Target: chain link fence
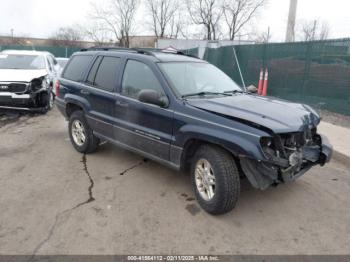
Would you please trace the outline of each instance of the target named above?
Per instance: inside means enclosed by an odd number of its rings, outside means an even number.
[[[310,104],[319,109],[324,109],[341,114],[350,115],[350,39],[289,43],[278,43],[254,45],[244,45],[215,48],[207,48],[203,58],[209,62],[217,66],[238,83],[242,84],[234,54],[234,48],[235,48],[245,82],[248,86],[252,84],[257,86],[261,68],[268,68],[269,72],[269,82],[268,95],[274,96],[292,101]],[[198,50],[189,50],[188,53],[198,53]]]

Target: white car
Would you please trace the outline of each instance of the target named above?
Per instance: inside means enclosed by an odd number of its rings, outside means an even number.
[[[56,59],[58,63],[62,70],[63,70],[67,63],[68,63],[69,59],[70,58],[56,57]]]
[[[52,108],[55,96],[53,89],[54,83],[57,76],[61,69],[55,58],[51,53],[34,51],[12,50],[7,50],[0,53],[0,108],[7,109],[12,109],[32,111],[46,112]]]

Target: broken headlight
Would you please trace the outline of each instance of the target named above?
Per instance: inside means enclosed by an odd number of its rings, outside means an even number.
[[[31,88],[33,91],[37,91],[41,89],[47,89],[49,86],[48,79],[45,77],[41,77],[39,78],[33,79],[30,84]]]
[[[263,148],[267,147],[271,147],[272,143],[273,145],[273,141],[272,137],[263,137],[260,139],[260,143]]]

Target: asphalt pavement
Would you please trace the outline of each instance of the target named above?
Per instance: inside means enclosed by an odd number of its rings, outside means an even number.
[[[83,155],[75,151],[69,141],[66,122],[55,108],[46,115],[22,116],[2,124],[0,130],[0,254],[182,254],[349,254],[350,240],[350,167],[335,161],[324,167],[316,167],[295,182],[262,191],[253,189],[246,180],[242,181],[241,197],[234,211],[222,216],[213,216],[204,212],[195,201],[188,176],[171,170],[151,161],[146,161],[141,157],[108,144],[103,144],[95,154]]]

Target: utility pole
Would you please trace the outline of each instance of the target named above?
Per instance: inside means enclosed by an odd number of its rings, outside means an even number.
[[[316,32],[317,28],[317,20],[314,20],[314,23],[312,31],[312,37],[311,41],[314,41],[315,39]]]
[[[11,29],[11,34],[12,44],[14,41],[14,29]]]
[[[295,40],[295,29],[296,19],[297,5],[297,1],[299,0],[290,0],[289,14],[288,19],[287,29],[285,42],[294,42]]]

